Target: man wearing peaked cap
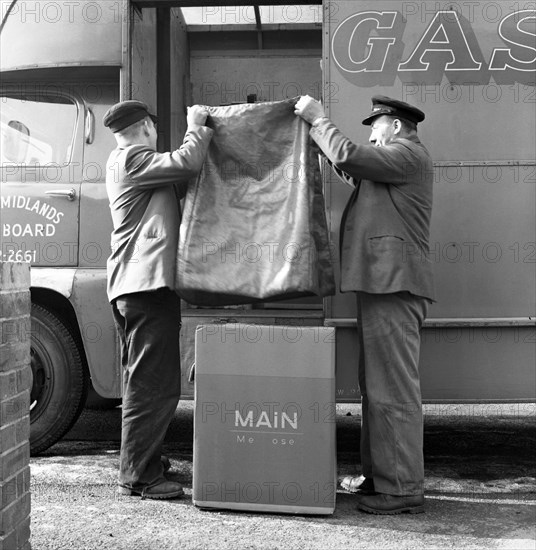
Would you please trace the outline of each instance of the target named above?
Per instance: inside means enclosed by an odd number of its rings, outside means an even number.
[[[422,122],[425,118],[425,114],[419,109],[405,102],[384,96],[378,95],[372,97],[372,113],[362,121],[362,124],[370,126],[375,118],[381,115],[385,115],[403,119],[411,122],[415,124]]]
[[[417,127],[426,117],[421,110],[405,102],[379,95],[372,98],[372,110],[361,123],[371,127],[369,144],[362,145],[352,142],[326,117],[322,105],[309,96],[302,97],[296,104],[296,114],[312,125],[310,134],[340,178],[354,189],[342,216],[340,241],[341,292],[354,292],[356,296],[359,358],[357,366],[360,391],[362,395],[361,475],[347,476],[340,482],[343,488],[358,495],[358,509],[377,514],[417,513],[424,511],[423,423],[419,373],[420,330],[434,296],[432,271],[429,256],[429,239],[432,202],[433,164],[428,152],[417,136]]]
[[[121,360],[123,368],[122,422],[119,483],[118,493],[156,499],[176,498],[184,493],[180,484],[166,479],[164,473],[169,467],[169,460],[161,455],[164,438],[180,397],[180,358],[179,354],[180,300],[175,291],[175,270],[180,220],[180,198],[185,195],[188,183],[201,169],[213,131],[205,126],[208,110],[200,106],[189,107],[187,117],[187,129],[181,148],[169,153],[157,153],[156,118],[142,101],[129,100],[113,105],[104,116],[103,124],[113,132],[118,145],[111,153],[107,162],[106,183],[112,218],[111,255],[107,261],[108,294],[121,345]]]

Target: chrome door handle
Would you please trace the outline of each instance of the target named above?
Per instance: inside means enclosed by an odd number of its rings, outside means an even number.
[[[62,190],[64,189],[46,191],[45,194],[47,195],[67,198],[70,202],[74,200],[76,196],[76,192],[74,188],[72,188],[68,190]]]

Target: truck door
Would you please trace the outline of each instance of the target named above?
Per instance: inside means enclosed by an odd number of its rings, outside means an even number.
[[[29,261],[35,266],[76,266],[78,262],[78,232],[80,184],[82,168],[82,143],[84,131],[84,109],[80,102],[70,94],[56,90],[52,92],[39,89],[35,86],[19,84],[16,89],[7,87],[0,93],[0,121],[1,217],[1,240],[0,261]]]

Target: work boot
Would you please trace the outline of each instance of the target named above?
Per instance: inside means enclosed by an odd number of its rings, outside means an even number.
[[[391,515],[405,513],[415,514],[424,512],[424,497],[422,494],[414,495],[405,495],[399,496],[380,493],[372,495],[366,495],[358,496],[358,509],[368,513],[383,515]]]
[[[119,487],[118,492],[119,494],[129,496],[141,496],[143,500],[144,498],[154,499],[170,499],[182,496],[184,493],[182,486],[178,483],[166,480],[162,480],[155,484],[147,487],[139,488],[135,488]]]

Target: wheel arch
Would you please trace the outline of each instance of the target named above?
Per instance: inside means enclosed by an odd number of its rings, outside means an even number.
[[[89,377],[90,385],[91,383],[91,370],[79,326],[75,310],[69,299],[59,292],[51,289],[40,287],[31,287],[30,290],[32,303],[42,306],[50,311],[63,321],[73,336],[77,344],[83,365]]]
[[[89,375],[91,385],[101,397],[109,399],[121,397],[121,375],[115,354],[115,338],[111,328],[111,309],[108,304],[104,307],[99,296],[104,293],[96,284],[104,285],[100,277],[96,279],[80,269],[70,284],[53,288],[36,285],[31,287],[31,302],[45,307],[65,322],[76,341],[83,361]],[[96,337],[91,333],[94,325],[102,334]],[[110,316],[110,320],[106,321],[106,315]]]
[[[40,305],[53,312],[67,324],[78,342],[82,344],[82,339],[76,314],[73,306],[69,300],[62,294],[54,290],[40,287],[31,287],[30,290],[32,303]],[[83,344],[80,350],[87,368],[88,366],[86,354]]]

